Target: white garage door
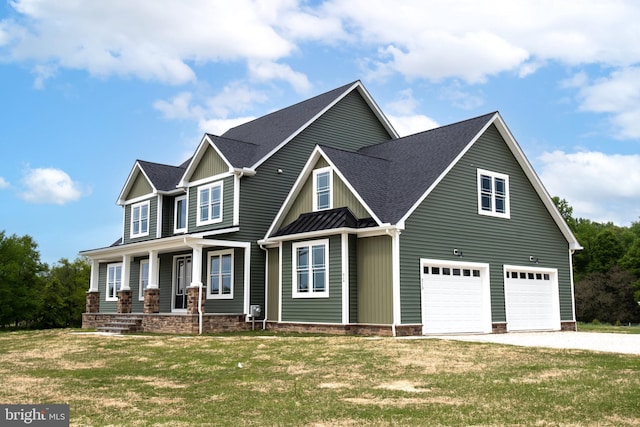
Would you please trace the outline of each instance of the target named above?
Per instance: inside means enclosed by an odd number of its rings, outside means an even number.
[[[559,304],[557,270],[523,268],[519,267],[505,267],[505,298],[507,331],[548,330],[560,330]]]
[[[491,332],[490,300],[488,274],[488,265],[482,264],[470,264],[436,261],[422,261],[422,309],[423,333],[427,334],[450,333],[483,333]]]

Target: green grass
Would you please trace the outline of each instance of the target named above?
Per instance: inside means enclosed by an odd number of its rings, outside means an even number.
[[[293,335],[267,335],[260,332],[236,335],[189,337],[155,335],[118,337],[73,334],[68,330],[0,333],[0,403],[70,403],[72,425],[109,426],[252,426],[298,425],[327,426],[391,425],[403,426],[534,425],[624,426],[640,425],[640,357],[571,350],[554,350],[428,339],[413,340]]]
[[[640,334],[640,325],[627,326],[621,325],[617,326],[608,324],[592,323],[578,323],[577,330],[580,332],[590,332],[611,333],[634,334]]]

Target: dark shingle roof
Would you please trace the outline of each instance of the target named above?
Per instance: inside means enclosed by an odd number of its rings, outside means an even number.
[[[346,206],[341,208],[305,213],[301,214],[296,220],[277,231],[273,236],[281,236],[323,230],[327,230],[339,228],[363,228],[375,226],[376,224],[374,220],[370,218],[358,219]]]
[[[354,153],[322,147],[322,149],[383,223],[397,223],[455,159],[496,113],[490,113],[485,115],[383,143],[365,147]]]
[[[255,159],[260,148],[257,144],[235,140],[210,134],[207,134],[210,139],[223,154],[233,167],[249,167],[253,165],[253,159]]]
[[[159,191],[171,191],[176,189],[176,186],[184,173],[186,166],[185,167],[186,162],[179,166],[174,166],[156,163],[140,160],[137,161],[155,188]]]
[[[246,143],[256,144],[252,150],[246,147],[237,150],[228,143],[219,148],[228,159],[234,158],[233,167],[245,167],[252,166],[263,158],[334,101],[356,82],[353,82],[293,105],[255,119],[251,121],[228,130],[221,136],[229,140],[242,141]],[[234,154],[227,153],[233,150]]]

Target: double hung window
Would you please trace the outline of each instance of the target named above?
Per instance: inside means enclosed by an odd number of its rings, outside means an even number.
[[[313,171],[313,194],[314,192],[313,207],[313,211],[323,210],[332,208],[332,173],[330,167],[319,169]]]
[[[144,202],[138,203],[131,206],[131,228],[130,232],[131,238],[146,236],[149,234],[149,200]]]
[[[149,260],[140,260],[139,281],[139,300],[144,300],[144,290],[148,287],[149,283]]]
[[[122,263],[116,263],[112,264],[108,264],[107,267],[106,290],[106,301],[117,301],[118,291],[120,291],[122,284]]]
[[[478,187],[478,214],[506,218],[510,218],[509,188],[509,179],[508,175],[478,169],[477,173]]]
[[[208,272],[207,297],[211,299],[233,299],[233,249],[226,251],[219,251],[210,253],[208,259]]]
[[[198,210],[197,225],[203,225],[220,222],[222,221],[222,196],[223,186],[221,181],[213,184],[201,187],[198,190]]]
[[[329,297],[328,271],[328,253],[329,245],[328,240],[319,240],[319,241],[296,243],[292,244],[293,250],[293,286],[292,293],[294,298]]]
[[[175,198],[174,215],[174,232],[185,232],[187,229],[187,200],[186,196],[181,196]]]

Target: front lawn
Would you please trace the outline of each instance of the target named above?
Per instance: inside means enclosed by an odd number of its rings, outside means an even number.
[[[429,339],[414,340],[383,338],[266,335],[260,332],[250,334],[192,337],[153,335],[120,337],[72,333],[68,330],[0,333],[0,403],[70,403],[71,425],[110,426],[253,426],[296,425],[329,426],[392,425],[398,426],[539,425],[619,426],[640,424],[640,357],[636,356],[458,342]]]

